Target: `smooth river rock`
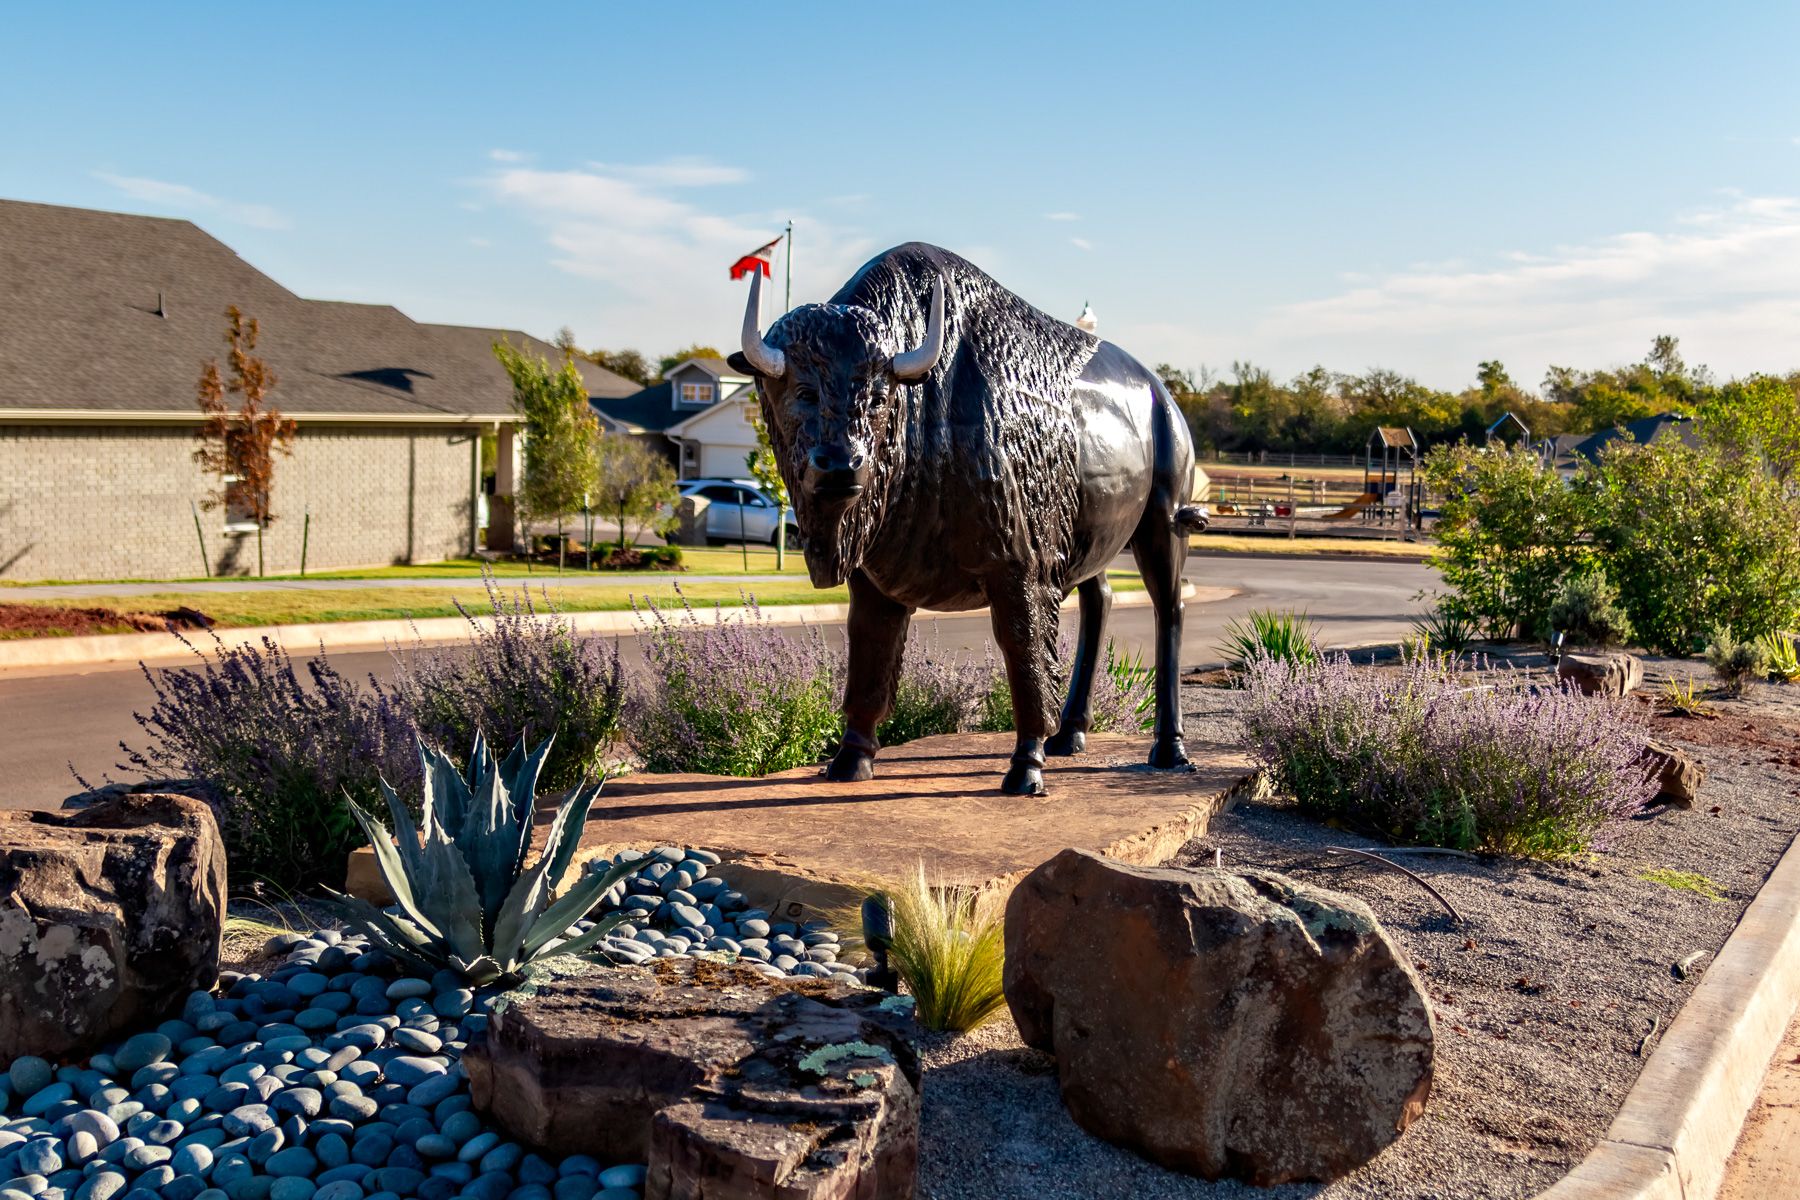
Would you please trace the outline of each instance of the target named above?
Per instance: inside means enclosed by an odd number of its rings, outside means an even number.
[[[1136,867],[1069,849],[1030,873],[1011,895],[1006,910],[1004,987],[1022,1039],[1056,1056],[1062,1096],[1074,1119],[1090,1132],[1171,1168],[1213,1179],[1233,1175],[1260,1185],[1336,1178],[1375,1157],[1423,1110],[1432,1082],[1434,1022],[1426,995],[1408,960],[1361,901],[1268,872]]]
[[[486,1039],[471,1044],[463,1058],[476,1108],[518,1139],[551,1154],[589,1154],[604,1162],[647,1162],[643,1200],[903,1200],[914,1195],[921,1079],[910,1014],[880,993],[835,982],[770,980],[747,967],[686,959],[664,959],[652,966],[601,968],[559,959],[529,970],[521,989],[494,1002]]]
[[[165,1012],[180,1009],[192,991],[210,989],[217,976],[226,897],[226,859],[215,819],[206,803],[177,795],[125,795],[69,813],[0,811],[0,1063],[25,1053],[63,1059],[93,1049],[115,1033],[153,1025]]]

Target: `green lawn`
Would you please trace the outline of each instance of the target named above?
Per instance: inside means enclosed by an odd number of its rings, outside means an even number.
[[[235,627],[457,616],[456,601],[478,614],[488,610],[487,592],[478,586],[435,589],[374,587],[342,590],[193,592],[171,587],[168,591],[111,598],[84,598],[78,601],[22,600],[17,602],[55,607],[76,605],[122,612],[161,612],[186,605],[206,614],[223,627]],[[673,578],[669,584],[630,584],[557,587],[552,574],[532,581],[517,580],[530,588],[535,602],[546,595],[556,607],[566,612],[622,611],[649,601],[661,606],[678,605]],[[848,600],[847,588],[815,589],[801,577],[792,583],[762,583],[750,589],[731,582],[681,584],[681,592],[698,607],[739,604],[747,591],[763,606],[842,603]],[[1132,572],[1111,572],[1115,591],[1142,590],[1142,584]],[[511,579],[507,591],[518,591]]]

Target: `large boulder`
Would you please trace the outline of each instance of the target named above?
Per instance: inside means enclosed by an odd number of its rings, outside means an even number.
[[[1641,660],[1629,654],[1596,655],[1563,653],[1557,663],[1557,676],[1582,694],[1619,697],[1637,689],[1643,682],[1643,670]]]
[[[119,1031],[150,1024],[196,989],[210,989],[217,977],[226,904],[226,858],[215,820],[206,803],[179,795],[123,795],[68,813],[0,811],[0,1064],[22,1054],[70,1058],[92,1049]]]
[[[822,981],[775,981],[739,965],[671,958],[642,967],[600,967],[560,958],[530,969],[520,988],[496,1001],[485,1039],[471,1043],[463,1058],[476,1108],[520,1140],[555,1154],[587,1153],[606,1160],[648,1163],[644,1200],[901,1200],[914,1195],[921,1079],[909,1009],[876,991]]]
[[[1233,1175],[1260,1185],[1335,1178],[1365,1163],[1399,1136],[1424,1107],[1432,1081],[1434,1022],[1424,990],[1407,960],[1361,901],[1268,872],[1135,867],[1078,850],[1067,850],[1029,874],[1014,890],[1006,909],[1004,989],[1023,1040],[1055,1056],[1063,1099],[1076,1121],[1090,1132],[1168,1167],[1213,1179]]]

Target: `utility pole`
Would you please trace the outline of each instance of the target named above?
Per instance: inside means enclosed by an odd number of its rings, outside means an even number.
[[[793,222],[789,220],[786,227],[787,254],[786,258],[784,311],[791,311],[792,257],[793,229]]]

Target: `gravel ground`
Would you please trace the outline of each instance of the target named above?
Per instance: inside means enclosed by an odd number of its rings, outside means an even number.
[[[1189,843],[1177,859],[1271,868],[1364,898],[1415,961],[1436,1008],[1439,1049],[1433,1095],[1424,1115],[1378,1160],[1335,1184],[1256,1189],[1229,1181],[1214,1184],[1163,1170],[1080,1131],[1059,1102],[1053,1059],[1024,1047],[1005,1018],[971,1035],[927,1038],[920,1194],[938,1200],[1115,1196],[1461,1200],[1532,1196],[1559,1178],[1600,1139],[1643,1064],[1638,1050],[1652,1026],[1665,1030],[1694,985],[1675,978],[1670,965],[1696,949],[1709,952],[1693,974],[1701,973],[1800,826],[1800,689],[1764,685],[1743,701],[1715,700],[1715,720],[1655,717],[1655,734],[1695,753],[1709,772],[1701,801],[1692,811],[1652,810],[1621,828],[1604,851],[1578,863],[1554,865],[1407,855],[1407,865],[1430,880],[1468,920],[1459,927],[1423,889],[1402,875],[1322,852],[1325,845],[1376,846],[1365,838],[1321,827],[1280,802],[1245,805],[1215,820],[1208,836]],[[1186,688],[1188,728],[1228,738],[1229,692]],[[1726,899],[1715,901],[1639,878],[1654,867],[1699,873],[1716,883]],[[1654,697],[1662,679],[1695,667],[1649,660],[1644,696]]]

